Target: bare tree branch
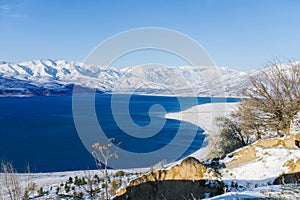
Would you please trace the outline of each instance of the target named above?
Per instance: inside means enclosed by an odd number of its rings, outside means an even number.
[[[299,112],[300,108],[300,63],[292,63],[285,65],[279,63],[275,63],[260,74],[258,74],[249,78],[252,84],[252,88],[248,91],[249,101],[248,105],[242,104],[240,110],[243,114],[243,106],[248,106],[260,114],[256,116],[255,112],[250,112],[242,117],[245,121],[249,121],[248,125],[256,120],[260,120],[262,124],[275,131],[280,135],[289,134],[292,120],[295,115]],[[244,110],[250,110],[244,108]]]

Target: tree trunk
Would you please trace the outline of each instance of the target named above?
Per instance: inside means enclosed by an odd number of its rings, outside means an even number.
[[[292,120],[290,119],[288,120],[287,120],[284,127],[283,132],[285,136],[290,135],[291,124]]]
[[[285,136],[291,135],[290,134],[290,126],[286,127],[283,131]]]

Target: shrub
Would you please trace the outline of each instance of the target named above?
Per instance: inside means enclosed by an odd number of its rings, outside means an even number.
[[[120,176],[121,177],[125,175],[125,172],[123,171],[117,171],[115,174],[116,177]]]
[[[60,191],[60,187],[57,187],[56,190],[55,194],[56,192],[56,195],[58,195]]]
[[[43,188],[41,188],[43,187],[39,188],[37,192],[38,196],[43,196],[44,194]]]
[[[70,190],[70,187],[67,185],[65,185],[65,191],[67,194]]]
[[[73,182],[73,178],[71,177],[70,176],[67,182],[68,184],[72,184]]]
[[[27,190],[24,192],[23,198],[22,196],[22,200],[29,200],[29,194]]]

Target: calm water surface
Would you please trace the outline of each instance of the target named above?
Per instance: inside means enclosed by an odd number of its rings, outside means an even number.
[[[54,96],[52,97],[6,97],[0,98],[0,159],[7,161],[12,161],[19,172],[24,171],[25,165],[29,163],[33,172],[45,172],[74,170],[95,169],[94,159],[85,148],[77,134],[72,115],[72,96]],[[111,134],[107,137],[115,137],[122,141],[122,148],[134,152],[146,152],[161,148],[169,142],[175,135],[181,122],[188,135],[190,129],[195,128],[194,125],[176,120],[167,120],[162,130],[157,134],[149,139],[145,138],[143,142],[135,138],[126,134],[117,126],[111,113],[111,95],[107,94],[97,94],[95,99],[98,119],[101,126],[105,132]],[[149,114],[149,108],[154,104],[161,104],[167,112],[177,112],[195,105],[194,101],[190,97],[183,98],[185,103],[180,106],[177,97],[168,97],[136,95],[131,97],[129,108],[131,116],[135,123],[141,126],[147,125],[150,121]],[[197,150],[201,145],[204,138],[203,131],[199,129],[192,144],[183,156],[187,155]],[[198,98],[198,104],[208,103],[211,102],[211,98]],[[240,99],[230,98],[225,101],[234,102]],[[120,105],[128,106],[120,97]],[[164,118],[158,113],[157,117]],[[183,142],[177,145],[184,145],[184,137]]]

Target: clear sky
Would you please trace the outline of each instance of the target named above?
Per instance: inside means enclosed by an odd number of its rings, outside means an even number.
[[[0,0],[0,60],[15,62],[19,61],[51,58],[49,59],[83,60],[94,47],[108,37],[128,29],[144,27],[162,27],[176,30],[191,37],[204,47],[217,65],[222,66],[227,66],[234,69],[243,70],[262,67],[275,59],[289,59],[300,60],[300,1],[296,0],[173,0],[111,0],[4,0]]]

